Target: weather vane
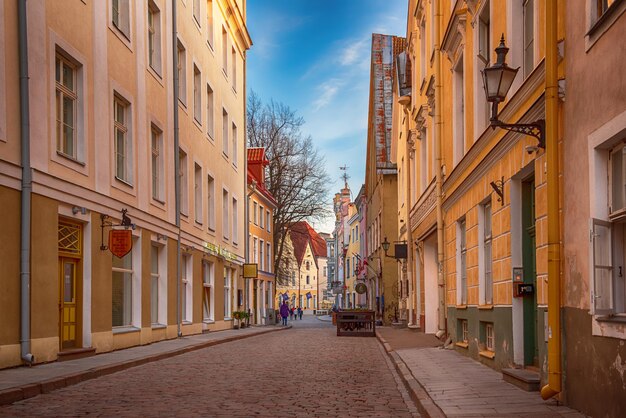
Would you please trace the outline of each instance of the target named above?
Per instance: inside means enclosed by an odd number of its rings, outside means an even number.
[[[348,166],[344,165],[339,167],[343,172],[343,173],[341,176],[341,177],[344,181],[347,188],[347,182],[350,177],[347,172]]]

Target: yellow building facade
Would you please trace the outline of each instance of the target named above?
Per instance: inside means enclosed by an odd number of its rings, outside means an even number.
[[[1,81],[3,105],[0,109],[0,193],[7,208],[2,223],[3,250],[0,261],[6,272],[0,278],[4,290],[0,310],[0,368],[49,361],[77,352],[104,352],[200,332],[232,327],[231,313],[243,304],[241,270],[244,257],[243,213],[245,198],[245,56],[252,43],[245,27],[245,1],[180,1],[176,3],[177,46],[172,43],[172,2],[153,0],[145,2],[110,1],[66,2],[49,1],[28,2],[23,18],[27,21],[26,48],[19,48],[18,1],[0,3]],[[28,91],[18,89],[20,72],[16,58],[19,52],[26,53]],[[116,244],[108,238],[111,230],[130,231]],[[121,258],[111,254],[110,249],[127,250],[129,241],[133,248]],[[20,117],[29,118],[29,131],[20,128]],[[180,193],[176,190],[176,173],[180,180]],[[179,84],[174,86],[174,67]]]

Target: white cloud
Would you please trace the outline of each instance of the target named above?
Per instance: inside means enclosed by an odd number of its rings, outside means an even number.
[[[335,97],[339,89],[343,84],[342,80],[335,79],[331,79],[318,87],[317,90],[321,92],[319,96],[313,103],[313,108],[315,112],[319,111],[322,108],[327,106]]]

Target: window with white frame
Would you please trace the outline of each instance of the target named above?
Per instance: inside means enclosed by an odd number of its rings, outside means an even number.
[[[177,51],[177,64],[178,78],[179,96],[179,100],[185,107],[187,102],[186,89],[186,50],[180,40],[178,40]]]
[[[209,84],[207,84],[207,133],[210,138],[214,140],[214,114],[215,110],[214,99],[214,94],[213,90]]]
[[[125,327],[133,325],[134,292],[135,282],[135,268],[132,250],[127,254],[122,259],[112,255],[112,327]]]
[[[268,241],[266,244],[267,249],[266,250],[266,263],[265,265],[266,271],[271,273],[272,271],[271,252],[271,245]]]
[[[129,184],[132,184],[132,161],[131,118],[130,103],[116,93],[113,100],[114,106],[114,130],[115,158],[115,177]]]
[[[265,257],[264,256],[264,245],[265,245],[263,240],[260,240],[259,245],[259,252],[260,250],[259,259],[259,268],[261,271],[265,271],[264,268]]]
[[[234,122],[233,124],[232,122],[232,129],[231,127],[232,133],[231,137],[232,145],[232,162],[234,166],[237,166],[238,162],[238,148],[237,144],[238,138],[237,127]]]
[[[474,95],[475,119],[476,126],[474,138],[478,138],[489,125],[489,118],[490,104],[485,100],[482,73],[483,69],[489,66],[492,52],[491,46],[490,13],[490,1],[486,1],[478,17],[477,38],[477,53],[474,60],[476,68],[474,75],[474,87],[477,94]]]
[[[164,202],[164,161],[163,138],[162,131],[154,125],[151,125],[151,160],[152,194],[152,198],[160,202]]]
[[[490,351],[494,351],[495,347],[495,339],[493,323],[485,323],[484,328],[485,326],[485,346],[486,350]]]
[[[56,124],[57,152],[76,160],[78,159],[78,139],[77,130],[78,96],[78,85],[77,80],[78,66],[57,52],[55,61],[56,97]]]
[[[223,73],[227,78],[228,74],[228,37],[226,29],[222,26],[222,67]]]
[[[524,78],[530,74],[534,68],[534,0],[524,0],[523,7],[523,45],[524,49],[523,60],[523,72]]]
[[[254,263],[258,263],[258,241],[257,237],[254,237],[253,240],[253,261]]]
[[[228,122],[228,113],[225,108],[224,110],[223,108],[222,117],[222,136],[223,154],[226,156],[230,155],[229,154],[229,148],[228,133],[229,129]]]
[[[459,221],[458,220],[456,229],[457,235],[456,249],[457,253],[457,304],[462,305],[467,305],[467,279],[466,256],[467,252],[466,241],[466,220],[463,219]]]
[[[428,184],[428,141],[427,130],[425,126],[420,130],[420,194],[425,191]]]
[[[238,201],[235,197],[232,200],[232,241],[234,245],[238,245]]]
[[[129,0],[111,0],[111,21],[116,29],[117,28],[129,41],[130,39],[130,9]]]
[[[202,93],[201,88],[201,73],[198,67],[194,64],[193,68],[194,72],[194,82],[193,86],[194,92],[193,90],[194,98],[194,118],[200,125],[202,122],[202,110],[201,97]]]
[[[256,202],[254,202],[253,205],[253,223],[256,225],[258,225],[257,216],[258,207],[258,203]]]
[[[187,154],[181,149],[179,149],[179,173],[178,173],[180,180],[180,210],[183,215],[188,216],[188,185],[187,162]]]
[[[235,92],[237,91],[237,57],[235,47],[231,48],[231,60],[232,78],[231,83],[232,81],[232,87]]]
[[[420,26],[420,82],[423,82],[426,76],[426,20],[422,19]]]
[[[464,320],[461,320],[461,341],[467,343],[469,338],[468,333],[468,322],[465,318]]]
[[[481,293],[479,302],[482,304],[493,304],[493,289],[492,266],[492,209],[491,202],[487,202],[479,206],[479,282],[479,286]]]
[[[195,21],[198,26],[201,26],[200,13],[201,8],[200,5],[200,0],[193,0],[193,17]]]
[[[453,127],[454,149],[454,165],[458,164],[465,154],[465,126],[464,121],[465,117],[464,106],[464,95],[465,91],[464,84],[464,61],[463,54],[461,54],[453,70]]]
[[[271,232],[271,214],[269,210],[267,210],[266,213],[266,228],[267,232]]]
[[[214,296],[215,298],[214,291],[215,265],[212,261],[203,261],[203,321],[214,321]]]
[[[216,204],[215,189],[215,182],[212,176],[209,174],[207,177],[207,217],[208,227],[210,231],[215,231],[215,210]]]
[[[227,240],[230,238],[229,235],[230,230],[229,229],[229,194],[227,190],[223,188],[222,198],[223,196],[222,203],[222,210],[223,224],[222,226],[223,238]]]
[[[148,3],[147,17],[148,23],[148,59],[149,65],[157,74],[161,75],[162,64],[161,51],[161,16],[160,11],[157,5],[153,0],[149,0]]]
[[[192,256],[189,254],[183,254],[182,257],[181,276],[182,288],[182,320],[185,322],[192,322],[193,304],[193,291],[192,282],[193,278],[192,263]]]
[[[213,0],[207,0],[207,42],[209,46],[213,49],[214,37],[214,28],[213,5]]]
[[[200,165],[194,162],[194,211],[195,221],[201,225],[203,221],[203,208],[202,185],[202,169]]]
[[[262,230],[264,227],[264,207],[260,205],[259,206],[259,226]]]
[[[231,269],[225,266],[224,271],[224,315],[225,319],[230,318],[231,316]]]
[[[153,325],[159,323],[159,284],[160,280],[159,257],[159,247],[153,243],[151,246],[151,303],[151,322]]]

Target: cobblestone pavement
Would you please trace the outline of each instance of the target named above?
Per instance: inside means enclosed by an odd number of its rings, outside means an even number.
[[[293,328],[282,332],[266,334],[214,346],[140,366],[68,387],[0,408],[0,416],[203,416],[245,417],[258,416],[287,417],[414,417],[418,414],[390,361],[375,338],[336,337],[334,327],[311,316],[305,316],[304,321],[292,321]]]

